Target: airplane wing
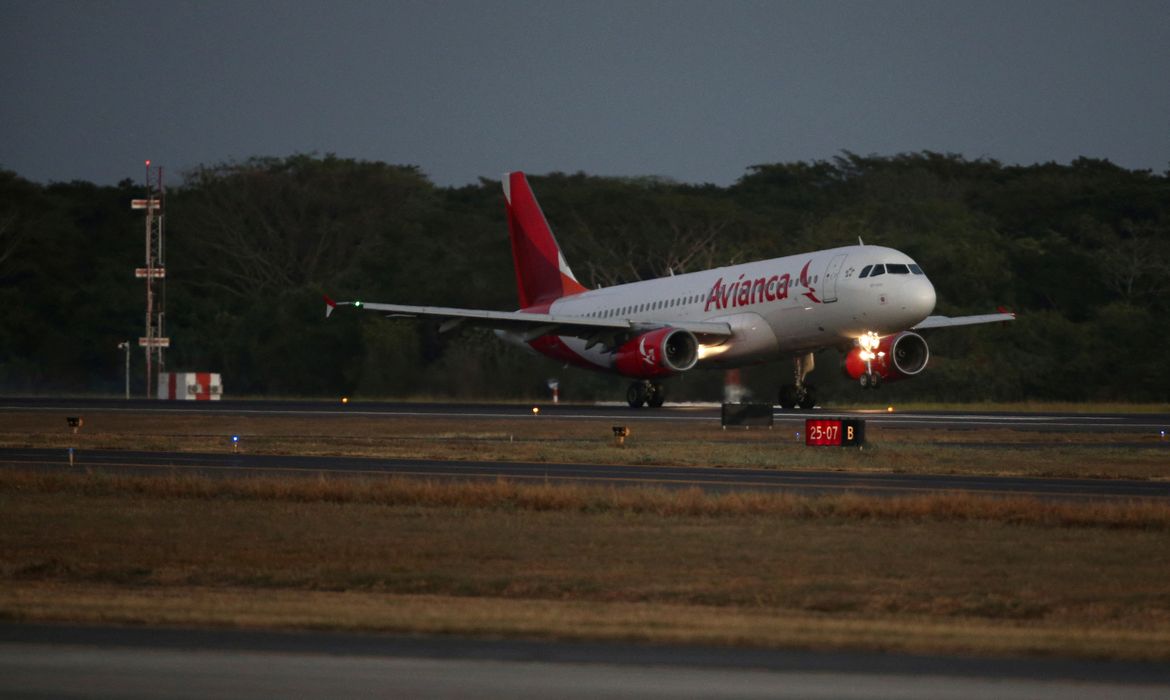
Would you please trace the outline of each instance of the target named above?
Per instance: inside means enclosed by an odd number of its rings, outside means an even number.
[[[1015,314],[1008,312],[957,317],[937,316],[929,316],[920,323],[912,328],[912,330],[919,330],[946,327],[952,327],[1010,321],[1015,320]]]
[[[441,307],[430,307],[360,302],[334,302],[326,296],[326,317],[338,306],[348,306],[381,313],[390,318],[410,318],[442,321],[439,332],[445,332],[464,325],[486,327],[516,333],[522,340],[529,341],[545,335],[554,335],[583,338],[600,343],[608,337],[616,338],[622,335],[632,335],[667,326],[691,331],[701,342],[715,342],[727,339],[732,333],[729,324],[713,322],[633,322],[623,319],[607,319],[522,312],[513,312]]]

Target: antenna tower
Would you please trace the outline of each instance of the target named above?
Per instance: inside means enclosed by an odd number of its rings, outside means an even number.
[[[157,187],[152,189],[152,175],[151,160],[145,162],[146,168],[146,198],[132,200],[131,209],[145,210],[145,267],[135,269],[135,277],[144,279],[146,291],[145,336],[139,338],[139,345],[144,348],[146,372],[146,398],[153,398],[155,394],[155,377],[165,369],[164,349],[169,347],[169,339],[165,334],[165,277],[164,216],[165,191],[163,183],[163,168],[159,166],[153,169],[157,178]]]

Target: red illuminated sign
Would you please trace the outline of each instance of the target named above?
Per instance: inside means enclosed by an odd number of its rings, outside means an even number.
[[[827,418],[806,419],[805,426],[805,446],[838,446],[842,447],[859,446],[864,443],[864,419]]]

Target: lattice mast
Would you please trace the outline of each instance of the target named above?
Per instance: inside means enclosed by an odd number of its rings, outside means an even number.
[[[158,184],[152,189],[152,173],[151,162],[146,160],[146,198],[132,200],[131,208],[145,210],[145,267],[135,269],[135,276],[145,280],[146,295],[145,320],[145,336],[139,338],[139,345],[145,350],[146,398],[155,397],[155,379],[159,372],[165,371],[165,361],[164,350],[169,347],[169,339],[165,334],[165,265],[164,220],[165,189],[163,183],[163,167],[153,168]]]

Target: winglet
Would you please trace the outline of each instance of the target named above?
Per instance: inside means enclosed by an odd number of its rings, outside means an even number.
[[[336,307],[336,303],[327,295],[323,295],[324,300],[326,304],[325,317],[328,319]]]

